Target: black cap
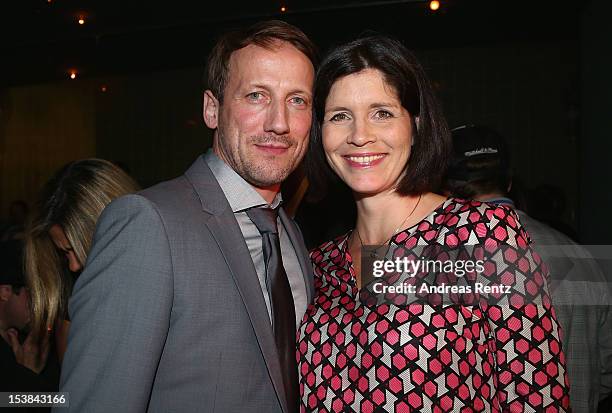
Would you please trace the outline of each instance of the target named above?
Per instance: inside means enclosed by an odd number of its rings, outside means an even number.
[[[448,173],[448,180],[469,182],[481,179],[488,179],[492,177],[510,176],[509,156],[506,144],[502,136],[492,129],[484,126],[474,125],[464,125],[452,129],[453,156]]]
[[[8,241],[0,243],[0,285],[11,285],[17,287],[25,286],[25,280],[23,268],[23,249],[22,242],[17,240],[13,241]]]

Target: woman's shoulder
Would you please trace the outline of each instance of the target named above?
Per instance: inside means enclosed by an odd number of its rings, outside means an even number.
[[[510,207],[506,205],[497,205],[480,201],[455,198],[449,198],[436,213],[434,218],[438,221],[449,221],[463,224],[476,223],[496,224],[502,221],[507,221],[508,224],[513,226],[518,224],[518,217],[515,211]]]
[[[505,205],[500,205],[468,199],[450,197],[444,202],[439,210],[438,210],[440,214],[450,215],[468,212],[477,212],[485,215],[492,211],[499,209],[508,211],[512,211],[512,209]]]
[[[436,222],[443,224],[447,227],[447,231],[460,230],[470,230],[481,240],[484,238],[503,243],[517,244],[523,246],[530,243],[529,237],[521,225],[518,215],[513,208],[509,206],[456,198],[450,198],[447,202],[442,212],[435,218]]]

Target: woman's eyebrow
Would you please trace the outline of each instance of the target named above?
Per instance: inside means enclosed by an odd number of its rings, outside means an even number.
[[[325,112],[338,111],[350,111],[348,108],[340,106],[336,106],[328,108],[327,109],[326,107]]]
[[[398,105],[394,103],[390,102],[377,102],[370,104],[369,108],[387,107],[397,107]]]

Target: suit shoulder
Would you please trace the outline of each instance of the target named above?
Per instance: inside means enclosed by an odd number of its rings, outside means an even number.
[[[194,193],[194,188],[186,178],[184,175],[183,175],[173,179],[161,182],[138,192],[137,194],[155,203],[162,203],[169,198],[179,196],[189,195]]]
[[[160,220],[163,222],[173,222],[173,217],[179,216],[188,209],[190,204],[189,200],[197,199],[192,187],[188,181],[183,176],[171,180],[162,182],[153,186],[133,194],[124,195],[112,201],[104,210],[99,218],[99,222],[116,222],[120,221],[131,222],[141,221],[151,222]]]
[[[139,196],[154,205],[160,215],[167,217],[176,214],[183,214],[192,207],[200,205],[198,196],[194,188],[187,178],[184,175],[167,181],[162,182],[138,192],[135,196]]]

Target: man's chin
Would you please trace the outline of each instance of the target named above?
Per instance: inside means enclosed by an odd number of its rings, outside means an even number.
[[[257,177],[252,178],[247,180],[252,186],[262,189],[270,189],[279,186],[286,179],[288,175],[281,178],[272,178],[268,179]]]
[[[250,170],[245,178],[251,185],[261,188],[266,188],[275,186],[280,184],[287,179],[291,172],[295,169],[288,166],[282,167],[270,167],[269,164],[257,165],[259,166]]]

